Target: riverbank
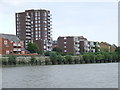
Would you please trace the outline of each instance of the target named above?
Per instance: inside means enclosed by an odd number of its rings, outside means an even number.
[[[104,60],[106,59],[99,59],[101,60],[95,59],[90,60],[92,59],[85,59],[84,57],[80,56],[61,56],[55,59],[54,58],[52,59],[48,56],[36,56],[32,57],[34,56],[20,57],[22,56],[16,57],[11,56],[9,57],[1,57],[2,65],[3,66],[21,66],[26,65],[26,66],[41,65],[57,65],[72,64],[85,64],[100,63],[114,63],[118,62],[118,60],[110,59]]]

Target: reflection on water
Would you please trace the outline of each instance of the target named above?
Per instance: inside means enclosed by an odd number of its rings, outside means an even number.
[[[107,64],[84,64],[66,65],[58,65],[40,66],[31,66],[15,67],[3,68],[3,88],[40,88],[117,88],[118,86],[118,64],[116,63],[111,63]]]

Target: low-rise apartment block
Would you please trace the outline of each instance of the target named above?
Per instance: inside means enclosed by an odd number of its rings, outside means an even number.
[[[88,52],[95,52],[100,51],[100,47],[99,42],[89,41],[88,42],[87,38],[85,38],[82,36],[65,36],[61,37],[58,37],[58,45],[62,50],[64,53],[72,53],[76,55],[81,53]]]
[[[24,43],[21,41],[20,40],[17,36],[9,34],[0,34],[0,55],[13,54],[25,54],[26,52],[24,48]]]

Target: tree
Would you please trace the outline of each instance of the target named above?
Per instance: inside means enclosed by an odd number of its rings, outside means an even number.
[[[119,55],[120,53],[120,46],[116,48],[115,53],[116,51]]]
[[[50,51],[47,51],[43,54],[46,56],[50,56],[51,51],[50,53]]]
[[[51,52],[50,55],[50,59],[53,65],[56,65],[57,63],[57,54],[55,52]]]
[[[27,46],[27,50],[31,53],[40,53],[40,50],[37,44],[35,43],[29,42]]]
[[[66,55],[65,58],[68,63],[69,61],[69,64],[72,64],[73,63],[73,59],[71,55]]]
[[[53,51],[58,52],[62,52],[62,49],[59,47],[55,47],[54,46]]]
[[[105,48],[104,47],[103,52],[109,52],[109,48]]]

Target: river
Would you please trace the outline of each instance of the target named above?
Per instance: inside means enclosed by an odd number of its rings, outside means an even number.
[[[65,65],[58,65],[40,66],[30,66],[12,67],[4,67],[2,70],[2,77],[3,81],[2,84],[3,88],[118,88],[118,63],[103,63],[101,64],[83,64]]]

